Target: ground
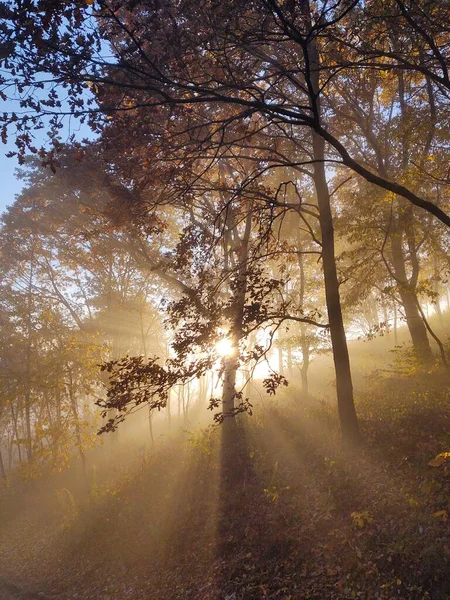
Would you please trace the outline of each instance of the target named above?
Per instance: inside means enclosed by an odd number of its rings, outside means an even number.
[[[357,401],[364,441],[357,449],[342,445],[333,406],[316,400],[295,403],[292,394],[257,409],[253,417],[243,418],[234,432],[220,427],[181,431],[152,451],[147,451],[132,463],[122,452],[111,450],[109,466],[96,466],[104,475],[91,476],[87,488],[72,486],[73,473],[51,475],[45,479],[10,483],[1,492],[0,555],[0,598],[7,600],[53,599],[102,600],[339,600],[355,598],[389,600],[449,600],[450,541],[448,536],[450,420],[450,379],[446,372],[437,367],[425,372],[373,377]]]

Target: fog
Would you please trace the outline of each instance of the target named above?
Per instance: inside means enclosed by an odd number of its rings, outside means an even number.
[[[16,166],[16,196],[5,182],[0,231],[0,600],[394,600],[449,600],[449,427],[450,225],[449,180],[450,4],[442,1],[220,0],[72,0],[68,2],[8,0],[0,3],[0,129],[10,166]]]

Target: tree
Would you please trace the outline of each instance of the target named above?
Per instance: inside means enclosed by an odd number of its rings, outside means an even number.
[[[350,155],[346,146],[313,108],[317,92],[325,102],[327,89],[337,80],[341,80],[355,67],[370,69],[373,65],[363,63],[365,45],[347,42],[347,36],[358,41],[361,27],[355,29],[354,19],[362,16],[357,2],[331,4],[321,1],[311,9],[307,3],[280,5],[273,0],[260,0],[247,6],[235,0],[198,6],[189,0],[173,5],[155,3],[151,6],[134,1],[87,3],[81,0],[68,3],[63,9],[58,5],[43,5],[29,0],[25,3],[2,2],[3,61],[7,73],[3,79],[4,89],[37,90],[38,94],[28,93],[21,98],[22,107],[29,109],[24,119],[14,113],[3,117],[4,125],[17,127],[20,134],[17,140],[19,152],[32,145],[28,126],[42,126],[48,116],[55,131],[59,129],[63,114],[89,115],[93,126],[97,127],[115,113],[143,114],[143,121],[153,124],[153,139],[165,139],[177,133],[177,125],[171,117],[171,110],[194,111],[190,126],[195,133],[190,141],[209,143],[222,132],[228,123],[259,114],[262,129],[282,126],[311,129],[327,143],[341,162],[364,178],[430,212],[449,225],[450,219],[441,208],[398,183],[372,172]],[[410,25],[407,9],[394,2],[403,11],[402,19],[408,23],[401,33],[410,48],[417,40],[417,27]],[[315,46],[320,54],[321,86],[315,93],[312,86],[314,58],[309,54]],[[448,59],[443,41],[438,48],[428,39],[433,60],[444,69]],[[431,65],[424,75],[423,63],[402,65],[441,85]],[[68,103],[62,102],[54,78],[70,91]],[[196,109],[202,106],[209,107],[207,121],[196,120]],[[103,50],[103,38],[110,46],[114,58],[108,61]],[[371,5],[367,5],[364,24],[372,23]],[[327,43],[338,50],[338,63],[331,57]],[[393,22],[389,12],[387,17],[379,19],[383,28]],[[38,70],[50,74],[46,81],[37,76]],[[89,86],[95,95],[95,99],[85,91]],[[385,71],[390,72],[392,65],[388,64]],[[138,128],[142,119],[135,119]],[[292,56],[297,67],[292,68]]]
[[[310,164],[317,198],[327,305],[336,371],[339,412],[347,438],[358,438],[358,431],[335,259],[334,227],[325,162],[349,168],[369,182],[433,214],[448,226],[450,219],[443,209],[397,178],[356,158],[348,138],[336,125],[336,113],[332,99],[339,86],[347,88],[355,66],[369,73],[382,67],[379,62],[368,61],[353,33],[355,15],[362,15],[358,3],[278,3],[272,0],[262,0],[246,5],[236,1],[197,6],[188,0],[175,4],[154,4],[127,2],[70,3],[65,9],[26,3],[15,22],[5,7],[4,35],[23,46],[14,56],[6,52],[5,67],[12,74],[6,85],[19,78],[20,89],[41,88],[42,101],[30,94],[22,100],[28,111],[25,123],[17,115],[5,116],[5,127],[18,123],[27,130],[18,138],[19,154],[30,144],[29,125],[40,126],[48,115],[55,130],[60,126],[60,119],[66,112],[88,120],[95,129],[103,128],[103,138],[109,151],[126,133],[138,141],[126,151],[127,163],[120,171],[129,183],[138,181],[142,189],[152,189],[158,204],[189,198],[200,169],[216,169],[218,162],[239,152],[241,159],[261,161],[261,154],[269,155],[267,168],[283,167],[297,168]],[[63,82],[69,92],[67,111],[53,86],[45,99],[46,83],[36,80],[32,59],[38,56],[45,72]],[[415,45],[418,34],[402,8],[401,17],[408,24],[400,30],[402,43]],[[382,37],[393,45],[398,38],[392,35],[391,13],[381,21],[388,33]],[[413,73],[433,86],[439,82],[416,64]],[[272,137],[286,142],[291,151],[280,157],[276,144],[266,144]],[[409,285],[401,271],[401,252],[397,252],[399,290]],[[383,70],[391,82],[398,75],[390,63]],[[105,59],[103,40],[110,44],[113,60]],[[402,297],[412,315],[410,289]],[[402,252],[402,245],[394,234],[393,247]],[[264,141],[255,159],[255,142]],[[53,152],[46,160],[55,169]],[[41,25],[52,22],[48,35]],[[370,4],[364,15],[371,21]],[[445,106],[440,117],[445,121]]]

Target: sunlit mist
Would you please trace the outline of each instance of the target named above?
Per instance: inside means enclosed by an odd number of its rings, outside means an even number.
[[[237,352],[231,340],[225,337],[218,341],[215,346],[216,351],[219,356],[223,357],[227,357],[231,356]]]
[[[0,116],[3,147],[0,231],[0,600],[450,600],[450,480],[450,127],[450,3],[443,0],[180,1],[80,0],[72,2],[8,0],[0,3]]]

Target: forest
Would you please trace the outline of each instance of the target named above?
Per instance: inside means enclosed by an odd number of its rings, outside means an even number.
[[[15,167],[17,193],[3,192],[4,211],[0,218],[0,600],[450,600],[450,77],[450,2],[441,0],[1,0],[0,5],[0,124],[4,158]]]

